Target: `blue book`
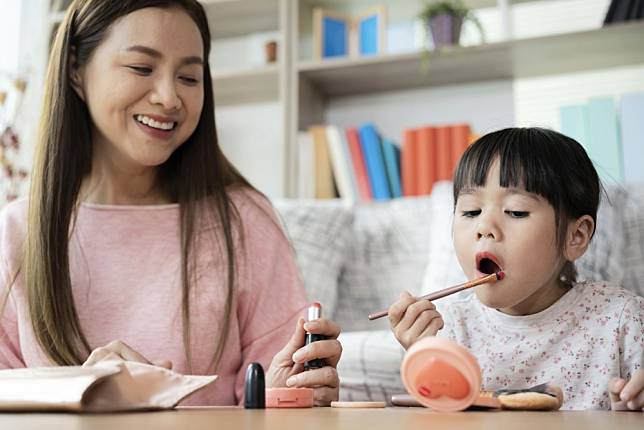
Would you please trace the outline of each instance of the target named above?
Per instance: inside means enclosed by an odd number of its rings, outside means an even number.
[[[387,176],[391,192],[393,198],[397,198],[402,196],[400,174],[400,149],[391,139],[383,139],[382,142],[383,152]]]
[[[624,178],[625,182],[634,183],[644,183],[644,168],[641,166],[644,161],[644,93],[631,94],[625,95],[621,98],[619,113],[620,112],[621,137],[622,141]]]
[[[588,137],[590,141],[590,156],[601,178],[606,182],[621,182],[623,179],[622,168],[622,153],[621,146],[618,135],[617,118],[617,114],[614,101],[612,97],[603,97],[599,98],[590,98],[588,105]]]
[[[348,39],[349,29],[349,24],[344,19],[327,16],[323,18],[323,27],[322,31],[323,37],[323,44],[322,57],[335,57],[348,55],[348,49],[349,43]]]
[[[386,200],[391,198],[385,167],[383,155],[379,137],[375,128],[372,124],[365,124],[359,128],[360,142],[365,158],[370,183],[373,193],[374,200]]]
[[[366,17],[359,22],[359,53],[362,55],[374,55],[378,53],[379,21],[380,18],[377,14]]]
[[[560,112],[561,132],[565,135],[574,139],[580,143],[589,153],[590,151],[588,136],[588,110],[586,104],[582,105],[578,105],[564,106],[560,108]]]

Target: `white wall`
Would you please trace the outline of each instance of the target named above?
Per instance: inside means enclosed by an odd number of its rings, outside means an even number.
[[[49,50],[49,22],[47,12],[50,0],[18,0],[21,5],[20,19],[20,32],[15,45],[19,46],[18,66],[20,74],[27,80],[27,87],[25,95],[16,124],[18,130],[24,143],[20,158],[21,164],[25,166],[31,165],[38,129],[43,94],[43,90]],[[38,32],[33,29],[40,29]]]
[[[7,103],[11,111],[5,113],[5,119],[11,122],[21,141],[21,147],[19,155],[12,159],[17,166],[28,169],[31,164],[36,135],[42,96],[42,85],[45,70],[47,51],[46,13],[48,5],[48,0],[0,0],[2,4],[0,16],[0,39],[2,43],[0,50],[0,89],[12,89],[14,79],[18,78],[27,81],[26,91],[22,97],[14,91]],[[24,183],[20,194],[26,192],[29,183]],[[16,102],[20,97],[22,102]]]
[[[281,128],[283,124],[280,105],[274,101],[241,106],[229,106],[216,108],[216,120],[219,142],[223,151],[229,159],[254,186],[272,198],[284,196],[284,134]]]
[[[18,41],[20,30],[20,0],[2,0],[2,13],[0,13],[0,38],[3,42],[0,51],[0,72],[5,73],[13,73],[17,70],[18,64],[18,59],[19,47],[17,43],[12,43],[12,41]]]

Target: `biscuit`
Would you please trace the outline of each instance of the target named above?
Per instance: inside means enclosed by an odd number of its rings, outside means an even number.
[[[498,398],[501,403],[502,409],[511,410],[558,410],[561,406],[562,403],[558,397],[554,397],[548,394],[532,392],[522,392],[513,394],[499,395]]]

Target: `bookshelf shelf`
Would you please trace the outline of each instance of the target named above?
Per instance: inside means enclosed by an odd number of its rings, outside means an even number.
[[[495,7],[499,4],[498,0],[464,0],[465,5],[473,9],[482,8]],[[524,3],[528,3],[542,1],[553,1],[551,0],[508,0],[508,4],[512,5]]]
[[[200,0],[208,17],[211,35],[214,39],[243,36],[252,33],[272,31],[277,31],[279,27],[278,16],[279,0]],[[57,24],[63,21],[67,4],[62,8],[51,13],[49,19],[52,24]]]
[[[641,42],[644,38],[644,23],[630,23],[615,25],[595,30],[466,47],[458,47],[437,53],[420,52],[416,53],[353,59],[345,59],[303,62],[297,67],[301,78],[305,79],[323,96],[334,97],[435,85],[444,85],[498,79],[531,77],[637,64],[644,62],[644,51],[641,47]]]
[[[279,93],[279,69],[277,65],[269,65],[261,67],[243,70],[217,71],[213,72],[213,84],[215,101],[217,106],[238,104],[272,100],[277,100]]]
[[[200,0],[207,14],[212,36],[214,39],[223,38],[244,36],[250,33],[273,31],[279,30],[279,0]]]
[[[497,7],[499,4],[498,0],[464,0],[463,2],[468,8],[475,9],[482,8]],[[321,7],[332,7],[345,6],[342,4],[348,2],[345,0],[305,0],[310,4]],[[390,6],[394,5],[398,2],[395,0],[354,0],[351,2],[358,5],[362,8],[374,4],[382,4],[384,3]],[[554,1],[552,0],[507,0],[509,5],[542,1]],[[417,7],[419,7],[425,2],[419,0],[415,2]]]

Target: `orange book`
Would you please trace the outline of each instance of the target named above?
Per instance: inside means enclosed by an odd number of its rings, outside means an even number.
[[[419,157],[419,152],[417,131],[413,129],[408,129],[404,131],[404,134],[401,161],[403,196],[413,196],[418,195],[418,170],[417,161]]]
[[[436,179],[437,181],[444,180],[452,180],[452,146],[451,135],[449,126],[438,126],[436,129],[436,166],[437,172]]]
[[[353,127],[346,129],[346,138],[356,179],[360,200],[365,201],[371,201],[373,198],[365,160],[360,143],[358,130]]]
[[[423,127],[417,130],[418,149],[417,170],[417,195],[425,195],[431,193],[433,184],[436,180],[437,176],[436,155],[436,127]]]
[[[452,167],[451,172],[452,177],[460,159],[470,143],[470,134],[471,132],[469,124],[463,123],[465,124],[457,124],[450,127],[452,144],[451,163]]]

